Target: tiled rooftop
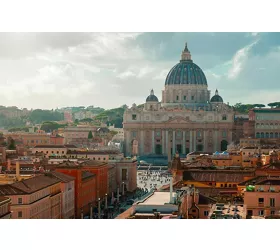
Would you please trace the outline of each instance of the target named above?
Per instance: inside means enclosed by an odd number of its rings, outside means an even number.
[[[53,172],[48,173],[45,175],[52,176],[53,176],[61,181],[65,183],[75,180],[75,178],[71,176],[58,172],[53,171]]]

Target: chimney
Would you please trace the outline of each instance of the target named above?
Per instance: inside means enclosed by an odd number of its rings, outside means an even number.
[[[18,182],[20,179],[20,165],[19,161],[16,161],[16,178]]]
[[[170,203],[173,203],[173,177],[171,177],[170,180]]]

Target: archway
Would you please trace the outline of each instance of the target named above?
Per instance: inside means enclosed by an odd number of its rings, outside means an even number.
[[[228,142],[226,140],[222,140],[221,143],[221,151],[226,151],[227,149]]]
[[[158,155],[162,154],[162,145],[158,144],[156,144],[155,149],[155,153]]]

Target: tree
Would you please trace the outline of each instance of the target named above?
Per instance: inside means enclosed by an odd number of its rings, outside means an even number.
[[[254,107],[258,108],[262,108],[266,106],[263,104],[254,104]]]
[[[88,135],[88,139],[92,139],[93,137],[92,131],[89,131]]]
[[[272,108],[279,108],[280,106],[280,102],[273,102],[268,104],[266,105]]]
[[[8,149],[11,150],[15,150],[16,148],[15,142],[14,139],[11,139],[10,142],[9,146],[8,144]]]

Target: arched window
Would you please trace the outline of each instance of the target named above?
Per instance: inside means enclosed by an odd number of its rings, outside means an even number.
[[[259,128],[260,126],[260,124],[258,123],[256,123],[256,128]]]
[[[270,133],[270,138],[273,138],[273,132]]]
[[[227,120],[227,116],[225,114],[222,116],[222,120]]]
[[[264,138],[264,132],[261,132],[261,138]]]
[[[256,138],[260,138],[260,133],[258,131],[256,134]]]
[[[267,131],[265,134],[265,138],[269,138],[269,133]]]
[[[278,132],[275,133],[275,138],[278,138]]]

